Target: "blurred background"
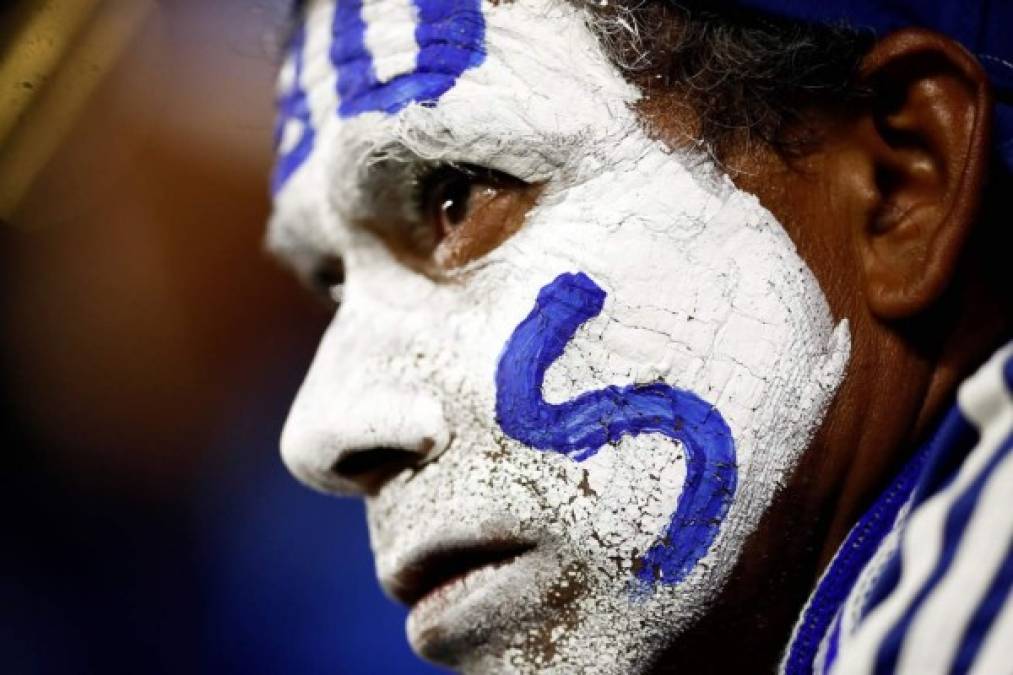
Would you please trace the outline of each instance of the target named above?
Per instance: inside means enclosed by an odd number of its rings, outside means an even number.
[[[0,649],[3,673],[428,673],[405,645],[404,612],[383,597],[375,581],[361,505],[308,492],[286,474],[276,448],[282,422],[329,316],[262,252],[271,151],[273,81],[289,11],[283,0],[9,0],[0,4],[0,356],[2,372],[0,523]]]

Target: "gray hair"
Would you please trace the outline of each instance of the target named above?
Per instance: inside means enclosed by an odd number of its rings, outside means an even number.
[[[782,151],[796,151],[815,139],[804,124],[804,111],[814,106],[839,107],[867,97],[869,93],[858,84],[859,63],[874,42],[874,34],[844,25],[815,25],[780,20],[732,8],[719,8],[721,3],[668,0],[614,0],[607,2],[581,0],[592,14],[591,26],[616,65],[648,94],[677,94],[696,113],[699,123],[699,137],[719,155],[730,142],[759,139]]]

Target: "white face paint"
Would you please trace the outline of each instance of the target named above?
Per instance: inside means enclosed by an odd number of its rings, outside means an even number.
[[[369,525],[379,578],[389,590],[404,570],[435,552],[505,541],[525,542],[534,548],[504,565],[480,568],[417,603],[408,620],[408,638],[419,653],[466,672],[638,672],[707,611],[725,583],[747,539],[809,444],[843,375],[849,352],[848,326],[834,324],[824,295],[783,229],[753,196],[740,191],[703,158],[671,150],[646,135],[632,107],[639,94],[609,63],[579,10],[552,0],[519,0],[484,6],[486,55],[431,106],[409,105],[394,114],[367,112],[342,119],[329,54],[334,6],[323,1],[310,4],[301,76],[316,133],[313,152],[277,193],[271,244],[300,267],[323,255],[341,255],[348,275],[341,308],[323,340],[283,433],[282,453],[293,473],[318,488],[340,490],[349,487],[329,469],[350,450],[374,447],[416,448],[431,442],[430,460],[420,471],[403,471],[367,500]],[[706,553],[679,583],[636,584],[636,560],[664,534],[683,489],[687,467],[682,444],[660,434],[625,435],[582,462],[529,447],[505,434],[496,421],[496,371],[505,343],[533,308],[539,291],[563,273],[584,273],[606,292],[602,312],[582,325],[544,376],[543,398],[557,404],[611,385],[660,382],[697,395],[714,406],[732,431],[737,459],[737,490]],[[360,220],[411,217],[408,180],[411,163],[425,158],[487,166],[546,187],[520,231],[491,253],[436,282],[402,266]],[[384,81],[412,67],[399,53],[418,49],[406,39],[405,23],[420,20],[405,0],[366,0],[367,38]]]

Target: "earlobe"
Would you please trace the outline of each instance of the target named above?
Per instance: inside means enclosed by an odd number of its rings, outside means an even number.
[[[988,167],[991,100],[987,76],[973,56],[952,40],[922,29],[905,29],[875,44],[863,63],[862,78],[872,95],[863,122],[863,143],[872,166],[870,190],[875,196],[858,236],[867,303],[873,314],[887,320],[907,318],[928,310],[948,286],[976,218]]]

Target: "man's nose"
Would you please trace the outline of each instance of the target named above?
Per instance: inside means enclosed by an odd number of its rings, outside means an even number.
[[[306,391],[306,386],[297,398],[282,435],[282,456],[289,470],[303,482],[318,490],[345,495],[373,494],[393,477],[405,469],[416,468],[443,452],[449,443],[449,433],[441,407],[435,399],[423,392],[400,391],[394,387],[378,387],[351,397],[317,396],[325,392]]]

